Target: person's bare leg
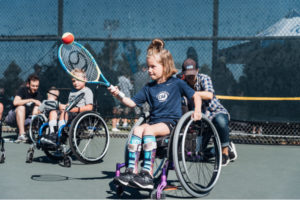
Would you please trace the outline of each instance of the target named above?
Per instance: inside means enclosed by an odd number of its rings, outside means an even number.
[[[124,118],[122,119],[123,125],[124,128],[128,126],[128,122],[127,118]]]
[[[116,128],[117,126],[117,118],[112,118],[112,128]]]
[[[170,134],[170,131],[168,126],[164,123],[157,123],[159,124],[150,125],[146,127],[145,127],[144,131],[143,136],[147,135],[160,136],[164,136]]]
[[[222,147],[222,154],[224,154],[228,156],[229,151],[228,153],[228,147]]]
[[[34,106],[32,113],[32,115],[36,115],[40,113],[39,108],[38,110],[38,106]]]
[[[55,132],[55,128],[57,125],[57,123],[58,115],[56,110],[52,110],[51,112],[50,110],[49,117],[49,123],[50,133],[54,133]]]
[[[4,108],[2,103],[0,103],[0,120],[1,122],[2,118]]]
[[[26,110],[25,106],[18,106],[15,111],[16,113],[16,118],[17,124],[19,131],[19,136],[25,133],[25,126],[24,128],[25,120],[25,116]]]

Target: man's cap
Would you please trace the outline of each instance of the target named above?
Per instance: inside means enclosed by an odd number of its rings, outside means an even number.
[[[189,58],[185,60],[182,66],[182,73],[185,75],[196,75],[198,71],[198,68],[196,63],[193,59]]]

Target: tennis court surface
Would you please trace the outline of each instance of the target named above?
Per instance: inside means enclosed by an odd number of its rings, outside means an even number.
[[[107,199],[109,198],[114,199],[118,198],[113,190],[112,180],[114,176],[115,164],[123,160],[123,146],[126,140],[121,138],[112,138],[108,152],[102,163],[91,165],[85,165],[78,161],[74,160],[71,168],[65,168],[58,164],[47,159],[42,151],[35,151],[35,155],[33,163],[29,164],[25,163],[26,155],[29,145],[25,144],[6,143],[6,159],[5,163],[0,165],[0,185],[1,199]],[[222,169],[221,175],[217,184],[210,194],[202,199],[250,199],[254,198],[259,199],[291,199],[300,197],[300,192],[299,188],[300,182],[299,176],[300,172],[300,152],[298,146],[275,145],[256,145],[236,144],[238,155],[238,159]],[[130,190],[125,193],[124,198],[144,199],[148,197],[148,192],[139,192]],[[171,191],[166,193],[167,198],[192,198],[183,191],[177,192]],[[172,180],[176,181],[175,172],[171,172],[169,176]]]

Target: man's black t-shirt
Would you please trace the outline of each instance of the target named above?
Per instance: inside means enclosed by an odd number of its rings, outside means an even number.
[[[19,89],[16,95],[16,96],[20,96],[22,100],[23,99],[29,99],[31,98],[41,101],[42,99],[39,93],[40,92],[33,93],[35,94],[30,93],[30,91],[28,87],[23,87],[19,88]]]
[[[33,94],[30,91],[28,87],[20,87],[16,95],[17,96],[21,97],[21,99],[31,99],[29,98],[35,99],[41,101],[42,99],[41,95],[37,92]],[[24,105],[28,108],[30,109],[26,109],[26,113],[31,112],[34,106],[33,102],[30,102]]]

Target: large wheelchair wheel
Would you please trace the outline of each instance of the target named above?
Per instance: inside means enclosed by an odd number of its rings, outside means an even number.
[[[42,124],[44,124],[48,120],[46,116],[43,114],[37,114],[39,115],[34,115],[31,120],[29,128],[29,136],[32,143],[36,143],[38,140],[39,130]]]
[[[105,122],[99,114],[99,113],[92,111],[86,111],[88,112],[83,112],[77,115],[72,122],[69,132],[69,143],[72,150],[77,159],[86,164],[93,163],[98,163],[105,155],[108,149],[110,138],[109,131]]]
[[[143,114],[134,125],[131,130],[128,136],[128,137],[125,148],[125,156],[124,154],[125,162],[126,166],[128,166],[129,154],[128,147],[127,147],[130,141],[131,137],[133,134],[134,128],[143,124],[147,122],[148,122],[150,113],[148,112],[147,112]],[[167,154],[166,157],[159,157],[161,158],[156,157],[153,168],[153,176],[156,177],[157,177],[161,174],[159,173],[164,164],[166,160]],[[143,163],[143,159],[144,155],[143,152],[143,148],[140,157],[140,163],[138,164],[142,165]]]
[[[201,121],[194,121],[191,118],[193,111],[191,111],[182,116],[177,125],[174,134],[172,150],[176,174],[183,188],[191,195],[195,197],[202,197],[208,194],[212,190],[216,183],[221,172],[222,152],[219,137],[216,129],[210,120],[203,115]]]

